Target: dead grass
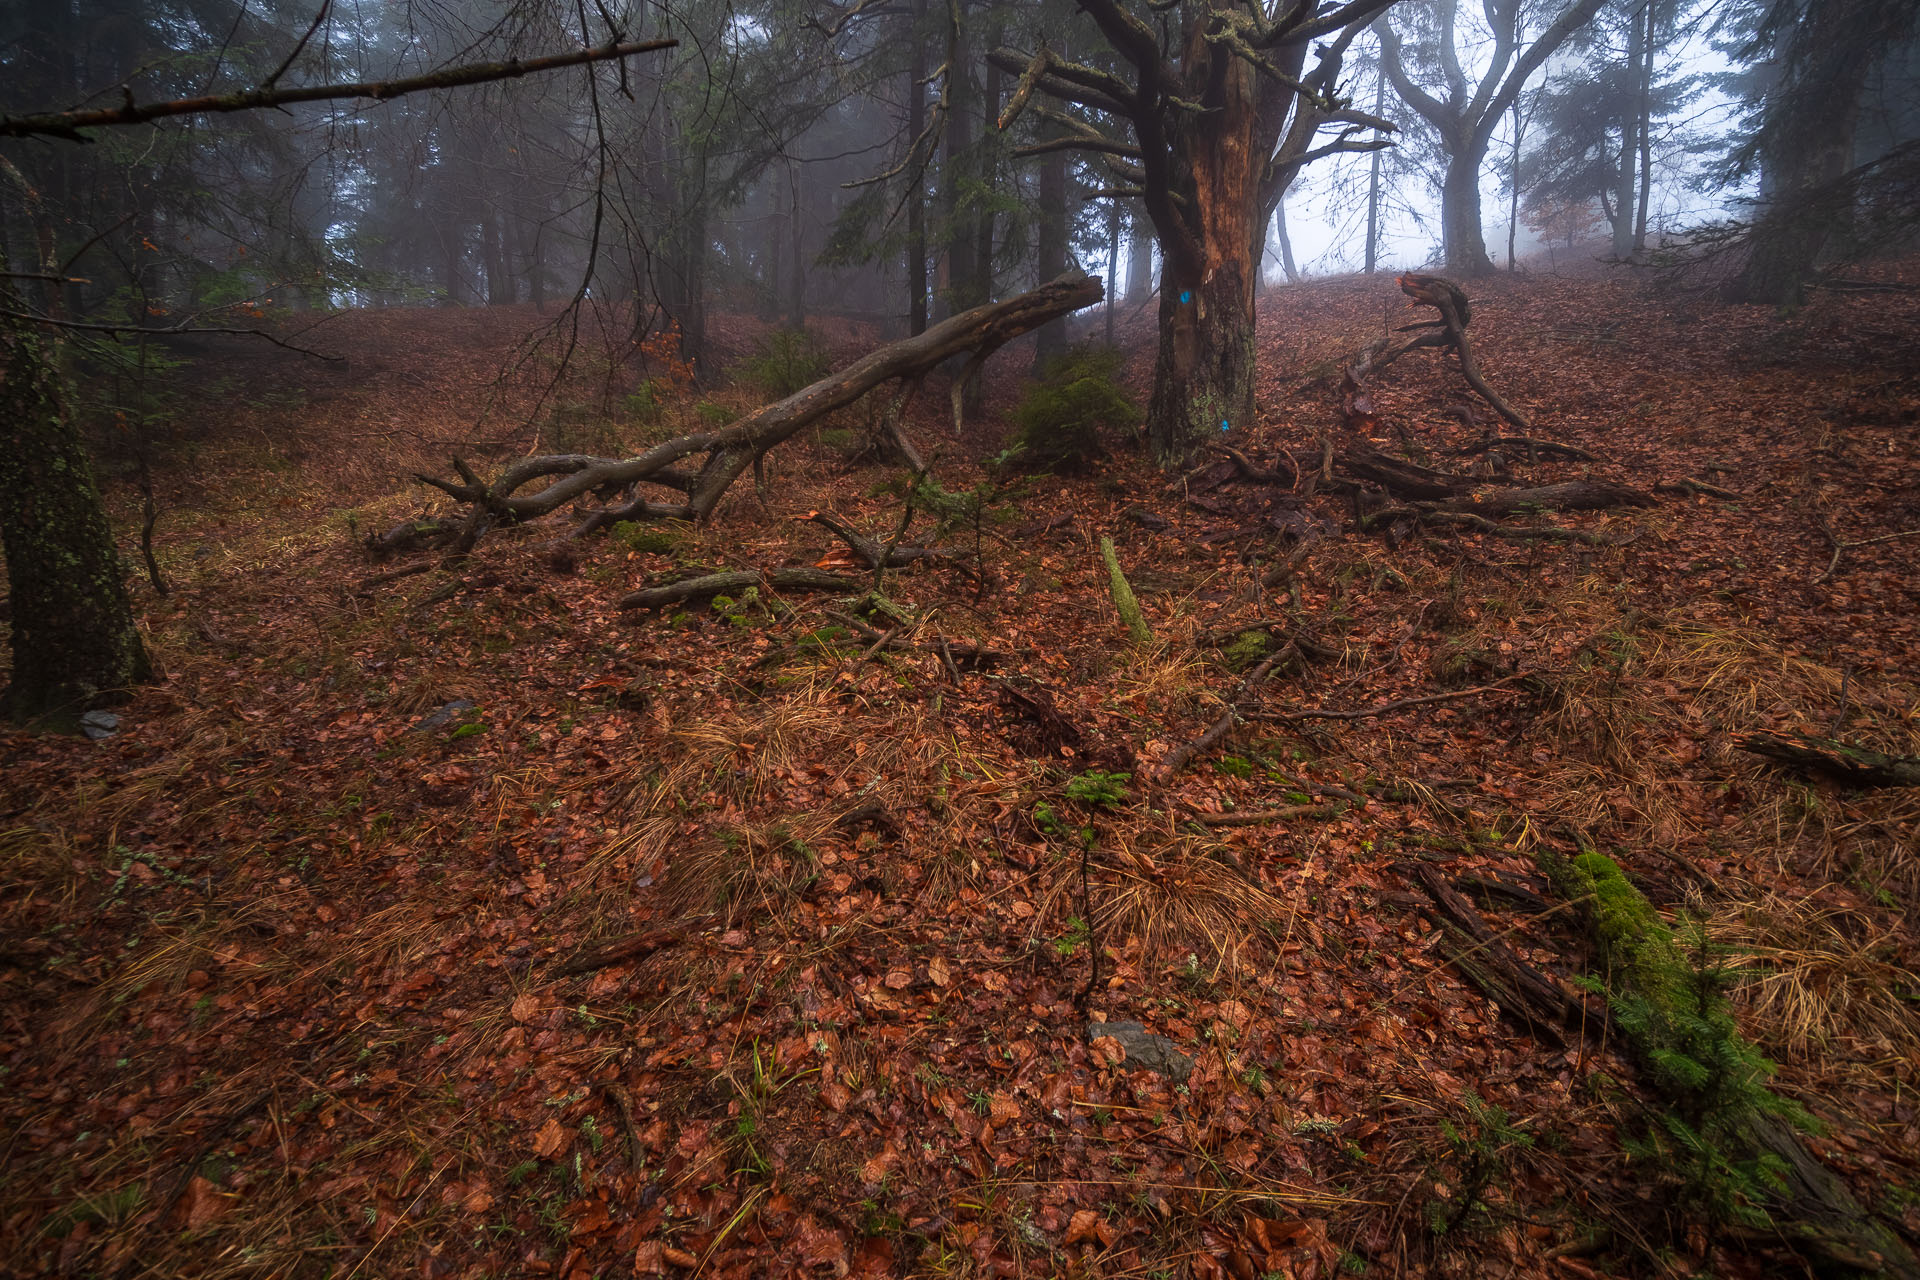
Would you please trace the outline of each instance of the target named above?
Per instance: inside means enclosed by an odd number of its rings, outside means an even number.
[[[1709,941],[1733,957],[1737,977],[1734,996],[1750,1034],[1784,1060],[1847,1084],[1870,1083],[1889,1092],[1911,1091],[1920,1081],[1920,973],[1909,943],[1877,913],[1771,893],[1751,901],[1723,903],[1703,921]]]
[[[1093,924],[1099,936],[1119,944],[1137,938],[1145,954],[1169,961],[1198,951],[1218,968],[1240,969],[1249,950],[1290,919],[1289,905],[1253,881],[1230,850],[1185,840],[1152,850],[1124,847],[1102,860],[1100,873],[1093,887]]]

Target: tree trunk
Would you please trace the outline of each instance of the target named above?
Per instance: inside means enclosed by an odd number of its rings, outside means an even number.
[[[129,687],[152,679],[153,671],[133,618],[120,562],[88,456],[62,404],[58,377],[43,337],[17,321],[0,320],[0,352],[4,352],[5,376],[0,381],[0,532],[9,572],[13,681],[0,697],[0,712],[18,723],[40,722],[71,731],[88,708],[124,698]],[[0,308],[19,310],[13,290],[0,285]]]
[[[1641,63],[1638,69],[1638,99],[1636,121],[1638,144],[1639,182],[1634,229],[1633,248],[1636,253],[1644,252],[1649,218],[1651,174],[1651,131],[1653,72],[1655,45],[1656,0],[1645,0],[1641,21],[1645,24],[1642,39]]]
[[[1106,281],[1107,294],[1104,305],[1105,341],[1109,347],[1116,343],[1116,309],[1119,290],[1118,271],[1118,260],[1121,230],[1120,208],[1117,200],[1109,199],[1107,203],[1107,235],[1108,245]]]
[[[1485,242],[1482,224],[1480,176],[1486,148],[1486,142],[1472,138],[1451,151],[1442,191],[1442,232],[1445,261],[1448,269],[1461,275],[1474,276],[1489,274],[1494,270]]]
[[[1284,275],[1289,284],[1298,284],[1301,278],[1296,266],[1286,222],[1284,199],[1275,205],[1273,227],[1280,249]]]
[[[1136,204],[1131,212],[1128,254],[1128,269],[1125,293],[1126,300],[1136,305],[1144,301],[1153,291],[1153,261],[1154,241],[1152,225]]]
[[[1382,151],[1377,149],[1371,153],[1367,214],[1367,234],[1364,271],[1370,275],[1375,273],[1378,255],[1382,169]],[[1384,116],[1385,106],[1386,76],[1383,70],[1377,70],[1376,92],[1373,113],[1377,116]]]
[[[1261,202],[1261,181],[1270,153],[1256,145],[1260,105],[1254,71],[1236,59],[1225,58],[1208,99],[1209,112],[1185,122],[1175,136],[1173,190],[1187,198],[1187,229],[1156,226],[1165,245],[1170,233],[1179,247],[1164,254],[1160,286],[1160,340],[1148,425],[1149,442],[1162,462],[1182,461],[1235,426],[1250,427],[1254,421],[1256,291],[1266,231],[1267,206]]]
[[[909,335],[918,335],[926,329],[928,322],[928,303],[927,242],[925,224],[924,174],[911,166],[906,176],[912,187],[907,199],[907,225],[906,266]],[[909,103],[907,135],[910,141],[919,139],[925,128],[926,37],[923,28],[925,0],[915,0],[911,28],[912,50],[907,90]]]
[[[1635,223],[1638,145],[1638,115],[1637,111],[1622,116],[1620,121],[1621,137],[1617,166],[1615,210],[1612,226],[1612,254],[1617,259],[1630,258],[1634,248],[1633,232]],[[1628,33],[1627,63],[1631,74],[1637,76],[1644,52],[1644,30],[1637,14],[1630,21]]]
[[[967,37],[963,0],[952,0],[947,31],[947,82],[948,112],[945,124],[946,142],[942,173],[942,211],[946,225],[946,314],[953,315],[978,303],[970,294],[977,281],[973,211],[964,191],[972,174],[975,101],[971,88],[971,52]]]
[[[1066,179],[1066,158],[1064,153],[1055,152],[1043,157],[1039,171],[1036,259],[1038,278],[1043,281],[1054,279],[1067,270]],[[1037,330],[1034,366],[1036,373],[1066,346],[1064,318],[1048,323]]]
[[[1516,272],[1517,213],[1520,196],[1520,161],[1526,121],[1523,115],[1521,101],[1517,96],[1511,110],[1513,128],[1510,187],[1509,227],[1507,241],[1508,273]]]
[[[1178,277],[1168,263],[1162,282],[1159,313],[1160,340],[1149,420],[1150,441],[1158,457],[1167,461],[1183,459],[1236,425],[1247,426],[1253,422],[1255,370],[1253,272],[1250,251],[1243,251],[1240,262],[1222,261],[1210,280],[1190,281]]]
[[[790,239],[791,273],[787,324],[796,330],[804,327],[806,320],[806,294],[805,225],[802,212],[801,177],[798,167],[790,162],[787,171],[790,195],[789,206],[790,216],[789,229]]]

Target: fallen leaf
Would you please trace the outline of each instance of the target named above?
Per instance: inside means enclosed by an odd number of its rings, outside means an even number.
[[[510,1013],[515,1020],[523,1023],[530,1022],[539,1014],[541,1006],[538,997],[530,992],[523,992],[512,1002]]]
[[[542,1158],[551,1158],[558,1154],[567,1144],[567,1133],[556,1117],[550,1117],[535,1135],[534,1147],[536,1155]]]

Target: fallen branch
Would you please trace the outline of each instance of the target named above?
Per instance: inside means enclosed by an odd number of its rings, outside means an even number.
[[[1704,495],[1724,500],[1736,500],[1740,496],[1731,490],[1689,477],[1680,480],[1657,483],[1654,487],[1655,493],[1665,493],[1688,497]]]
[[[1335,815],[1338,807],[1330,805],[1295,805],[1271,809],[1213,813],[1199,813],[1191,815],[1192,820],[1209,827],[1239,827],[1259,825],[1299,818],[1327,818]]]
[[[1477,442],[1451,450],[1454,456],[1476,456],[1494,450],[1525,450],[1531,462],[1541,455],[1575,461],[1592,462],[1599,461],[1595,455],[1573,446],[1525,437],[1490,437]]]
[[[473,508],[454,545],[455,554],[467,551],[487,525],[533,520],[585,497],[628,495],[623,503],[588,512],[575,535],[584,535],[618,522],[663,519],[708,520],[731,485],[764,454],[822,417],[890,381],[915,382],[955,356],[972,354],[962,383],[988,353],[1034,328],[1100,300],[1104,290],[1099,278],[1070,274],[1006,300],[973,308],[910,337],[881,347],[851,365],[721,430],[684,435],[661,443],[634,458],[616,459],[577,455],[544,455],[521,459],[490,484],[482,481],[462,459],[451,461],[459,481],[419,474],[416,479]],[[642,484],[677,492],[670,498],[648,497],[638,492]],[[540,480],[546,486],[525,495],[520,491]]]
[[[856,593],[865,587],[860,581],[814,569],[792,568],[767,571],[747,570],[705,575],[662,586],[642,589],[623,598],[617,606],[622,610],[657,608],[694,599],[734,594],[751,588],[768,587],[775,589]]]
[[[811,511],[803,518],[827,529],[841,539],[869,569],[880,567],[883,561],[886,567],[900,567],[924,559],[954,560],[952,552],[937,548],[885,545],[856,531],[838,519],[818,511]],[[969,571],[968,566],[956,561],[956,566]]]
[[[1442,873],[1427,863],[1403,862],[1395,865],[1402,876],[1417,882],[1432,902],[1421,909],[1443,929],[1439,948],[1448,961],[1509,1016],[1537,1036],[1563,1049],[1568,1043],[1562,1027],[1578,1025],[1589,1016],[1584,1003],[1569,996],[1557,983],[1520,959],[1491,928],[1471,903],[1448,883]],[[1594,1020],[1604,1022],[1604,1014]]]
[[[1817,585],[1830,579],[1838,569],[1842,555],[1845,550],[1914,537],[1920,537],[1920,529],[1902,531],[1854,541],[1844,541],[1840,539],[1826,520],[1821,519],[1818,525],[1833,547],[1833,554],[1827,569],[1813,582]]]
[[[1228,710],[1197,738],[1170,753],[1152,771],[1152,782],[1163,785],[1192,758],[1209,750],[1225,737],[1233,726],[1243,721],[1242,700],[1268,678],[1275,667],[1285,658],[1298,655],[1298,651],[1290,641],[1285,647],[1261,661],[1242,681],[1229,701]]]
[[[1741,749],[1796,769],[1820,774],[1846,786],[1865,788],[1920,786],[1920,758],[1895,756],[1825,738],[1762,732],[1744,734],[1735,741]]]
[[[1258,718],[1269,720],[1298,721],[1315,719],[1353,721],[1384,715],[1418,706],[1460,699],[1498,691],[1509,691],[1508,686],[1532,676],[1532,672],[1522,672],[1503,678],[1488,685],[1472,688],[1398,700],[1372,707],[1344,711],[1321,709],[1291,712],[1265,713]]]

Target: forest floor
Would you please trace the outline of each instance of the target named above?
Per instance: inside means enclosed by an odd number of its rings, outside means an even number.
[[[1773,1085],[1825,1124],[1808,1142],[1874,1211],[1920,1245],[1920,792],[1840,789],[1740,751],[1738,733],[1794,729],[1920,755],[1920,539],[1872,539],[1920,530],[1920,296],[1827,294],[1787,316],[1623,274],[1473,283],[1476,351],[1492,385],[1592,462],[1505,460],[1528,477],[1712,485],[1643,507],[1508,519],[1597,535],[1591,543],[1453,531],[1363,532],[1347,498],[1173,482],[1123,441],[1084,475],[988,474],[1026,357],[1004,354],[963,443],[915,421],[960,518],[912,528],[958,554],[885,577],[919,648],[873,647],[832,597],[762,594],[634,616],[617,599],[694,567],[811,565],[839,545],[803,516],[817,508],[884,539],[900,520],[900,470],[846,457],[858,413],[777,450],[764,496],[743,482],[709,526],[630,529],[556,553],[557,520],[491,534],[464,564],[369,563],[358,539],[435,506],[404,474],[460,451],[482,469],[526,449],[551,350],[499,381],[531,311],[388,311],[339,317],[306,337],[345,365],[227,346],[184,371],[163,432],[157,558],[172,593],[133,588],[163,681],[138,692],[104,741],[0,735],[0,1267],[17,1276],[1027,1275],[1170,1276],[1799,1275],[1804,1266],[1761,1233],[1717,1228],[1691,1206],[1685,1171],[1639,1142],[1662,1117],[1617,1032],[1518,1023],[1452,964],[1421,876],[1468,888],[1505,947],[1563,985],[1601,963],[1539,869],[1542,854],[1607,850],[1725,976],[1741,1028],[1780,1066]],[[1386,277],[1316,282],[1263,300],[1261,422],[1227,437],[1253,458],[1362,444],[1341,412],[1341,365],[1407,309]],[[544,448],[609,450],[756,402],[733,388],[638,427],[625,365],[588,333],[578,374],[537,411]],[[1376,379],[1377,447],[1441,464],[1484,434],[1449,409],[1471,401],[1452,359],[1416,352]],[[1246,723],[1162,781],[1156,771],[1225,712],[1244,673],[1250,627],[1295,641],[1302,658],[1241,700]],[[1109,600],[1098,538],[1112,536],[1155,639],[1132,645]],[[1123,320],[1139,387],[1151,364],[1149,310]],[[122,529],[138,528],[138,501],[114,486]]]

